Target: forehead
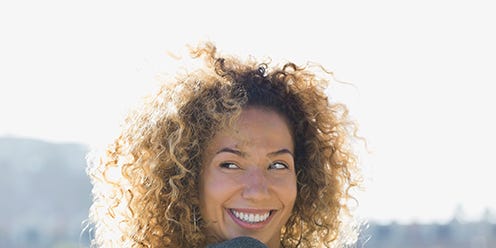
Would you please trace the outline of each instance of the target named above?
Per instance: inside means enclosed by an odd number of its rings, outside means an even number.
[[[213,148],[218,147],[228,147],[241,149],[245,147],[256,146],[262,148],[273,149],[284,148],[293,150],[294,144],[290,129],[285,118],[281,115],[274,111],[255,107],[251,107],[243,110],[238,118],[233,125],[218,132],[209,143],[208,146]]]

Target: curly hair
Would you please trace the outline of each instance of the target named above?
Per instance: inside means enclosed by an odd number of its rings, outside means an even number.
[[[349,120],[347,106],[337,103],[331,103],[324,92],[330,82],[329,78],[317,76],[310,66],[298,66],[293,63],[270,67],[270,63],[260,63],[252,58],[244,61],[233,56],[219,56],[214,44],[207,42],[190,50],[192,57],[205,59],[203,67],[176,77],[172,82],[164,83],[158,91],[139,108],[131,112],[125,120],[121,133],[98,159],[90,160],[87,171],[93,185],[93,203],[90,209],[90,219],[96,229],[92,247],[201,247],[206,245],[205,224],[199,215],[199,197],[198,184],[203,153],[207,143],[222,128],[232,125],[243,109],[249,106],[258,106],[274,110],[287,118],[295,141],[295,160],[297,179],[297,196],[291,216],[281,232],[281,243],[283,247],[328,247],[343,246],[343,236],[348,236],[342,216],[349,213],[348,200],[354,199],[348,191],[359,184],[357,157],[350,145],[356,131],[356,124]]]

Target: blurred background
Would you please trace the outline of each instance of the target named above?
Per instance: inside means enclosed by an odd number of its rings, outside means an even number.
[[[368,151],[357,143],[357,147],[364,176],[364,189],[356,192],[359,203],[355,212],[366,223],[356,247],[496,247],[496,182],[494,178],[496,127],[494,91],[496,58],[495,10],[490,1],[477,0],[469,1],[267,1],[184,1],[173,3],[162,1],[20,1],[0,3],[0,180],[0,247],[88,247],[92,232],[86,221],[91,198],[91,186],[85,172],[85,156],[89,151],[102,149],[118,132],[125,114],[168,77],[188,66],[186,45],[195,45],[206,40],[214,42],[222,53],[248,58],[271,59],[276,64],[292,61],[301,65],[315,61],[333,72],[337,80],[353,84],[333,83],[328,92],[331,101],[348,104],[351,118],[360,124],[359,134],[367,139]]]

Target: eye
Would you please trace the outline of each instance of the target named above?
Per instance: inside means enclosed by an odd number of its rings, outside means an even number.
[[[224,162],[226,163],[221,163],[220,166],[221,168],[232,169],[239,169],[240,167],[234,163],[230,162]]]
[[[270,163],[269,169],[274,169],[278,170],[283,169],[288,169],[289,167],[289,166],[282,162],[275,162],[271,164]]]

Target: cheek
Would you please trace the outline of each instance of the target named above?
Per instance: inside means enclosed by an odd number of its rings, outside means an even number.
[[[293,199],[294,202],[295,197],[296,199],[297,189],[297,180],[295,174],[290,174],[292,175],[275,176],[277,177],[272,178],[271,182],[278,190],[280,197],[288,200]]]
[[[295,178],[289,183],[288,183],[284,189],[285,191],[284,193],[285,197],[285,201],[288,205],[292,206],[290,207],[292,208],[296,200],[297,195],[297,191],[296,178]]]
[[[214,216],[222,213],[223,206],[230,196],[230,189],[232,188],[229,184],[229,180],[223,178],[215,173],[206,172],[202,176],[200,182],[200,190],[199,188],[200,196],[200,209],[203,217],[210,220],[217,218]]]

